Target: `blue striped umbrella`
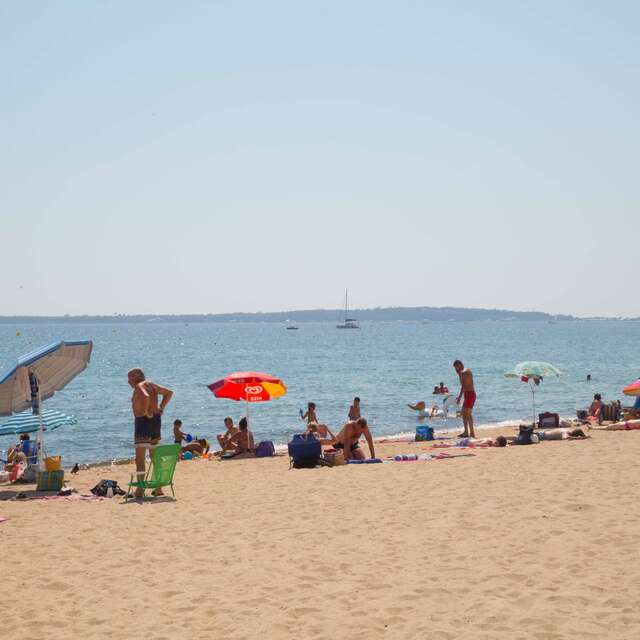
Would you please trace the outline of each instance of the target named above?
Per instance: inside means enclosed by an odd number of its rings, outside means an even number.
[[[9,420],[0,426],[0,436],[37,432],[40,427],[40,418],[38,414],[34,414],[30,411],[13,415]],[[63,426],[72,425],[77,423],[75,416],[65,414],[55,410],[42,410],[43,431],[52,431]]]

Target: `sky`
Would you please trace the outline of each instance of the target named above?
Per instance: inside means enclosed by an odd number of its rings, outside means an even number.
[[[28,2],[4,0],[0,5],[0,315],[216,313],[341,307],[347,286],[352,307],[449,306],[534,310],[581,315],[640,316],[640,299],[632,295],[640,233],[633,220],[639,207],[640,2],[499,1],[199,2]]]

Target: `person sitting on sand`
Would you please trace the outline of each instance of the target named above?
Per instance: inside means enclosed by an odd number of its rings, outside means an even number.
[[[375,458],[375,452],[373,438],[365,418],[360,418],[355,421],[350,421],[345,424],[335,439],[334,448],[343,450],[345,460],[353,459],[360,460],[365,459],[365,456],[359,445],[360,436],[364,435],[368,445],[371,458]]]
[[[421,417],[425,417],[427,416],[426,407],[426,403],[423,401],[419,401],[414,404],[408,404],[407,406],[411,409],[418,412],[420,418]]]
[[[210,445],[208,440],[204,438],[199,438],[201,439],[196,439],[186,445],[181,447],[181,452],[184,453],[189,452],[193,454],[191,455],[201,456],[205,453],[209,453]]]
[[[231,439],[234,435],[238,433],[238,428],[234,426],[233,421],[231,417],[227,417],[224,419],[224,423],[226,430],[224,433],[217,435],[217,439],[221,448],[223,453],[226,451],[231,451],[235,449],[235,446],[231,443]]]
[[[588,420],[591,422],[601,423],[601,418],[603,406],[601,395],[598,393],[594,395],[594,399],[589,408],[588,413]]]
[[[253,434],[249,431],[247,418],[243,417],[239,423],[239,430],[230,437],[229,444],[233,446],[231,450],[237,454],[249,453],[253,453],[255,449]]]
[[[352,404],[349,409],[348,416],[349,420],[352,421],[358,420],[361,416],[360,405],[360,397],[355,397]]]
[[[173,424],[174,444],[181,444],[183,440],[185,440],[188,434],[183,433],[181,429],[182,425],[182,421],[180,419],[176,419]]]
[[[31,442],[28,434],[22,434],[18,443],[10,447],[7,453],[7,460],[4,469],[5,471],[10,472],[14,470],[17,466],[22,465],[26,467],[28,458],[24,448],[24,442]]]
[[[35,463],[37,459],[38,451],[38,445],[36,441],[31,441],[29,433],[24,433],[20,435],[18,443],[9,448],[8,452],[7,461],[12,462],[12,455],[15,456],[20,453],[24,456],[26,462]]]
[[[624,418],[626,420],[636,419],[640,418],[640,396],[637,396],[634,405],[629,410],[625,411]]]
[[[324,446],[329,446],[334,444],[336,438],[327,425],[312,422],[308,424],[307,429],[303,435],[306,440],[309,434],[313,434],[320,442]]]

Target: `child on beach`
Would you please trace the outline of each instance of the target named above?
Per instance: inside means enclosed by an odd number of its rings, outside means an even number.
[[[186,434],[181,431],[182,423],[181,419],[176,419],[173,424],[174,444],[181,444],[184,439],[186,439],[187,434]]]
[[[360,397],[355,397],[352,404],[349,409],[348,416],[349,420],[353,421],[357,420],[361,417],[360,406]]]
[[[313,402],[309,402],[307,411],[301,415],[301,419],[304,420],[306,419],[308,424],[311,423],[316,423],[318,422],[316,414],[316,404]]]

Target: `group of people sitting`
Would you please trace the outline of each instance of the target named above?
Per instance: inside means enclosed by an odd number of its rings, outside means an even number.
[[[249,456],[254,455],[256,447],[253,435],[249,428],[248,421],[246,417],[241,418],[236,428],[231,417],[225,417],[224,424],[226,429],[223,433],[218,435],[217,439],[221,449],[218,454],[224,457]]]

